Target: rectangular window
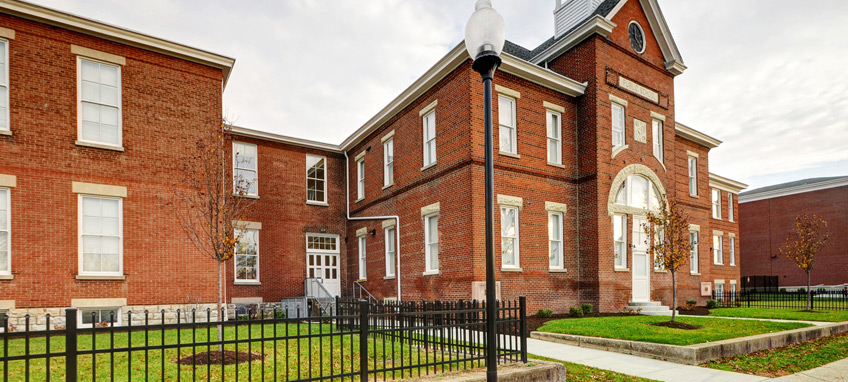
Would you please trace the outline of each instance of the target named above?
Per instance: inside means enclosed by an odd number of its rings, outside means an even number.
[[[514,207],[501,207],[501,233],[502,255],[502,267],[507,268],[519,268],[519,247],[518,224],[518,209]]]
[[[306,154],[306,161],[307,201],[310,202],[327,203],[326,190],[326,157]]]
[[[730,238],[729,236],[729,264],[732,266],[736,265],[735,258],[735,237],[731,236]]]
[[[7,326],[8,314],[8,310],[0,310],[0,333],[4,333],[5,331],[5,327]]]
[[[257,145],[240,142],[233,142],[233,168],[234,194],[245,196],[258,196],[257,170],[258,160]]]
[[[721,201],[720,190],[714,189],[712,191],[712,217],[716,219],[721,219]]]
[[[724,299],[724,283],[715,283],[715,292],[716,300],[721,301],[725,300]]]
[[[625,145],[625,107],[616,103],[612,103],[612,145],[614,149]]]
[[[396,257],[395,242],[396,239],[395,234],[395,228],[386,228],[384,232],[385,236],[385,245],[386,267],[386,276],[391,277],[395,276],[395,255]]]
[[[504,96],[498,96],[498,111],[499,133],[499,151],[508,153],[517,154],[516,113],[515,100]]]
[[[394,184],[393,171],[393,162],[394,158],[393,147],[393,139],[389,139],[383,144],[384,154],[384,188]]]
[[[427,167],[435,163],[436,163],[436,117],[435,110],[434,110],[423,116],[423,167]]]
[[[720,235],[713,235],[713,245],[714,263],[717,265],[723,265],[723,237]]]
[[[689,188],[689,196],[697,196],[697,158],[689,156],[688,159],[688,166]]]
[[[663,162],[663,121],[657,119],[653,119],[652,122],[653,148],[653,155],[661,162]]]
[[[728,219],[730,222],[734,222],[734,211],[733,194],[729,192],[728,193],[728,208],[727,206],[728,214]]]
[[[615,268],[627,268],[627,262],[626,258],[627,254],[627,242],[626,238],[627,230],[627,221],[625,215],[614,215],[613,221],[614,237]]]
[[[9,76],[8,63],[9,59],[8,50],[8,41],[0,38],[0,131],[10,131],[9,91]]]
[[[563,248],[563,214],[560,212],[550,212],[548,216],[549,240],[549,267],[552,269],[564,269]]]
[[[11,275],[11,253],[10,218],[10,191],[6,188],[0,188],[0,275]]]
[[[80,208],[80,235],[79,239],[80,253],[80,275],[122,275],[122,199],[87,196],[79,196]]]
[[[259,282],[259,231],[255,229],[245,229],[237,232],[238,242],[235,248],[235,281]]]
[[[357,200],[362,200],[365,196],[365,168],[364,159],[360,159],[357,163]]]
[[[359,279],[363,280],[367,279],[366,258],[366,236],[359,236],[358,239],[358,263]]]
[[[103,308],[81,309],[79,310],[80,318],[80,324],[77,326],[84,327],[102,327],[111,326],[111,322],[117,327],[120,323],[120,308],[114,307],[116,308]]]
[[[425,252],[426,272],[437,272],[439,269],[439,235],[438,226],[439,214],[433,214],[424,217],[425,225]]]
[[[690,273],[695,274],[699,273],[698,248],[698,237],[699,235],[697,231],[690,231],[689,235],[690,245]]]
[[[561,114],[549,110],[546,112],[547,120],[547,139],[548,163],[562,164],[562,154],[561,131]]]
[[[78,66],[79,122],[79,140],[81,141],[118,147],[122,146],[122,139],[121,122],[122,118],[121,101],[121,75],[120,66],[78,57]]]

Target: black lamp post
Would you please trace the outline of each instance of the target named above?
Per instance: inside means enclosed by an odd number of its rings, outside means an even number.
[[[501,62],[500,56],[505,40],[505,28],[503,17],[491,7],[491,0],[477,0],[474,12],[467,23],[465,32],[466,36],[465,41],[467,50],[473,61],[472,68],[481,74],[484,90],[484,132],[485,136],[484,153],[485,182],[486,280],[487,336],[486,347],[487,381],[492,382],[497,381],[497,348],[495,287],[493,223],[494,204],[492,116],[492,84],[493,76]]]

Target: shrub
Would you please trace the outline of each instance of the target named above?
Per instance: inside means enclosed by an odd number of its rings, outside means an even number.
[[[696,305],[697,305],[697,301],[695,300],[686,300],[686,310],[693,310]]]
[[[802,294],[805,293],[806,293],[806,289],[804,288],[799,288],[798,287],[797,292]]]
[[[779,293],[784,294],[782,293],[787,293],[787,292],[786,288],[780,288],[779,291]]]
[[[580,307],[582,310],[584,315],[588,315],[592,313],[593,307],[592,305],[587,303],[584,303],[580,305]]]
[[[238,321],[243,321],[250,320],[250,316],[247,314],[241,314],[243,315],[238,315],[237,318]]]
[[[281,310],[275,310],[274,313],[274,318],[281,319],[287,318],[286,317],[286,312]]]
[[[706,302],[707,306],[708,309],[712,309],[717,308],[719,304],[718,303],[717,301],[712,299],[708,299]]]
[[[552,317],[553,313],[554,312],[550,309],[539,309],[536,314],[537,317],[540,318],[548,318]]]
[[[573,306],[575,307],[571,307],[569,311],[569,315],[572,317],[582,317],[584,316],[583,309],[579,306]]]

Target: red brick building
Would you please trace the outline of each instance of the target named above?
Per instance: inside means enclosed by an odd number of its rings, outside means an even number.
[[[848,284],[848,253],[843,246],[844,238],[848,236],[848,177],[813,178],[764,187],[742,193],[739,198],[740,231],[744,238],[744,251],[746,259],[741,268],[743,276],[778,276],[780,287],[807,287],[806,273],[791,260],[779,254],[789,234],[794,230],[793,224],[796,216],[804,214],[821,216],[827,223],[830,234],[829,242],[816,257],[811,276],[811,285],[821,285],[830,286]]]
[[[721,142],[674,120],[674,77],[686,70],[656,1],[573,0],[556,6],[556,35],[532,50],[508,42],[494,81],[496,229],[498,295],[507,299],[526,294],[531,311],[547,307],[559,312],[584,302],[604,311],[618,311],[630,302],[671,301],[671,276],[648,257],[640,223],[662,194],[677,198],[689,213],[694,246],[691,269],[679,272],[680,298],[704,300],[703,288],[736,288],[740,261],[736,198],[743,184],[709,173],[709,152]],[[174,230],[173,218],[157,208],[157,196],[169,194],[167,180],[177,175],[180,147],[221,122],[221,92],[234,60],[28,4],[1,7],[0,23],[8,72],[7,123],[0,138],[0,206],[5,201],[7,247],[0,247],[8,265],[0,268],[0,309],[15,317],[38,307],[36,314],[71,305],[103,312],[153,307],[168,310],[165,319],[190,302],[214,302],[214,263],[203,258]],[[286,297],[304,296],[304,280],[318,278],[332,295],[366,290],[379,299],[482,299],[484,278],[482,87],[461,42],[419,79],[338,146],[237,127],[233,171],[252,181],[249,197],[257,198],[246,225],[245,244],[227,267],[227,301],[231,303],[275,303]],[[107,96],[90,102],[92,88]]]

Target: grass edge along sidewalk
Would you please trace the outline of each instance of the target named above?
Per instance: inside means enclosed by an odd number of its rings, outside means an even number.
[[[807,311],[784,309],[754,308],[739,307],[737,308],[718,308],[710,310],[710,316],[719,317],[752,318],[786,320],[811,321],[836,322],[841,322],[848,321],[848,310],[817,310],[811,312]]]
[[[535,360],[539,360],[560,363],[564,365],[566,369],[566,381],[571,382],[586,382],[597,381],[620,382],[659,382],[654,380],[633,376],[612,371],[579,364],[531,354],[528,354],[529,362]]]

